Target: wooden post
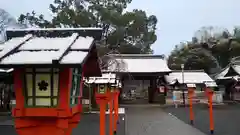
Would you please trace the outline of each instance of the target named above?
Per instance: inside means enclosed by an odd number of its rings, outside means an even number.
[[[116,92],[114,98],[114,134],[118,133],[117,132],[118,116],[118,97],[119,93]]]
[[[113,135],[113,98],[114,98],[113,96],[109,103],[109,135]]]
[[[188,94],[189,98],[188,97],[189,101],[189,105],[190,117],[190,124],[193,125],[194,117],[193,106],[192,97],[193,99],[194,89],[193,88],[189,88]]]
[[[210,133],[213,134],[214,134],[214,125],[213,114],[212,101],[213,91],[211,89],[207,89],[208,91],[207,90],[208,94],[209,108],[209,118],[210,122],[209,120],[210,124],[209,123],[210,126]]]
[[[119,105],[118,101],[120,100],[118,100],[119,92],[116,97],[116,111],[117,121],[118,124],[119,120],[118,122],[119,115]]]
[[[105,117],[106,109],[106,105],[103,100],[102,102],[101,100],[100,107],[100,135],[105,135]]]
[[[87,111],[91,112],[92,110],[92,91],[91,86],[92,88],[91,84],[88,84],[88,89],[89,87],[88,91],[89,89],[89,110]]]

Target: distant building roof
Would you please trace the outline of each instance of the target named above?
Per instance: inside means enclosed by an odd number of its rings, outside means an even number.
[[[165,75],[165,77],[166,81],[170,84],[175,84],[177,82],[181,84],[206,84],[210,85],[210,83],[214,83],[211,85],[216,86],[217,86],[214,80],[206,73],[202,70],[184,70],[183,74],[181,71],[174,71],[168,75]]]
[[[167,62],[162,55],[141,54],[140,54],[117,54],[113,55],[110,55],[110,57],[112,57],[110,64],[108,68],[108,71],[113,72],[120,72],[125,73],[123,72],[134,73],[167,73],[172,71],[167,67]]]
[[[230,64],[225,68],[221,71],[221,72],[214,76],[216,77],[213,77],[217,80],[226,79],[234,79],[238,80],[239,77],[240,79],[240,65],[234,64]]]

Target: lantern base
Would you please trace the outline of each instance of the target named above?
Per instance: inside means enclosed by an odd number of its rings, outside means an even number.
[[[15,127],[18,134],[19,135],[71,135],[72,133],[72,129],[76,127],[78,124],[80,120],[80,111],[79,113],[75,113],[72,117],[68,118],[59,118],[43,117],[39,118],[27,117],[15,118]]]
[[[107,92],[109,93],[103,94],[97,94],[96,92],[95,97],[97,105],[98,104],[103,104],[101,103],[105,104],[109,104],[108,103],[111,99],[111,93]]]
[[[71,135],[72,133],[73,128],[76,128],[80,121],[80,113],[76,113],[76,115],[75,113],[71,119],[69,119],[68,127],[66,131],[66,134],[64,135]]]
[[[66,135],[65,133],[65,129],[56,127],[57,126],[34,126],[36,127],[32,127],[20,128],[16,129],[18,135]]]

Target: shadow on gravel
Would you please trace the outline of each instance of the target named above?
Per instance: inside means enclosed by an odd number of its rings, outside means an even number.
[[[215,131],[215,135],[239,135],[240,133],[240,126],[239,128],[240,122],[240,104],[234,104],[230,105],[224,105],[214,106],[213,110]],[[209,134],[209,116],[208,107],[205,103],[205,105],[201,104],[197,105],[197,104],[193,106],[194,112],[194,127],[207,134]],[[189,124],[189,109],[188,107],[184,107],[174,108],[173,106],[169,106],[167,107],[163,107],[163,110],[175,116],[179,119]]]

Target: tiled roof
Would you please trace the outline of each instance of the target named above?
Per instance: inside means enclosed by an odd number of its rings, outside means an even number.
[[[26,35],[23,37],[15,37],[9,40],[2,45],[0,47],[0,66],[9,65],[23,65],[30,64],[28,65],[43,64],[53,64],[53,61],[57,61],[59,65],[60,64],[81,64],[87,56],[89,51],[91,48],[92,44],[94,44],[94,38],[89,36],[82,37],[78,33],[74,33],[70,36],[64,37],[45,37],[43,36],[41,37],[30,34]]]
[[[213,83],[212,85],[216,86],[215,82],[208,74],[203,71],[199,70],[200,71],[192,71],[188,70],[183,72],[179,71],[174,71],[168,75],[165,75],[165,77],[166,81],[170,84],[173,84],[177,82],[181,84],[183,83],[188,84],[206,84]],[[184,77],[184,81],[183,79]]]
[[[162,73],[171,72],[167,65],[167,61],[164,59],[162,55],[158,55],[142,54],[123,54],[119,55],[111,55],[112,59],[113,60],[111,65],[109,65],[108,71],[113,72],[120,72],[137,73]]]

